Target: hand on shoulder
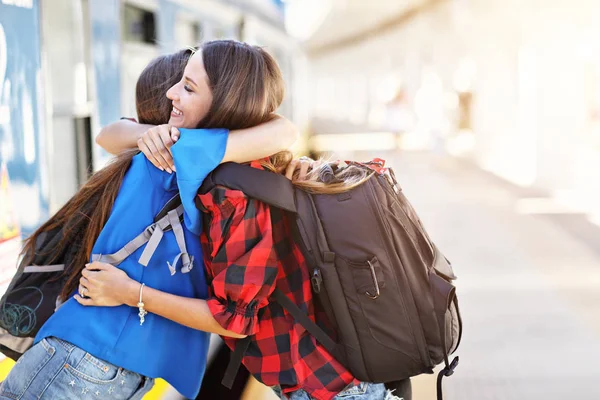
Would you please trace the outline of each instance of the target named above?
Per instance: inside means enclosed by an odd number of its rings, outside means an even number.
[[[153,165],[162,170],[171,173],[176,170],[174,164],[172,154],[170,149],[178,140],[180,136],[179,130],[175,127],[168,124],[164,124],[150,128],[138,139],[138,147]]]

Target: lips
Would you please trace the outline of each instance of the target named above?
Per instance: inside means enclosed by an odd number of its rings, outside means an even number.
[[[174,106],[173,105],[172,112],[171,114],[177,116],[182,116],[183,114],[183,112]]]

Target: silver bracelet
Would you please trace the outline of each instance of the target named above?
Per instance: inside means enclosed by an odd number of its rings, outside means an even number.
[[[144,316],[148,314],[146,310],[144,308],[144,304],[142,299],[144,283],[142,283],[140,287],[140,290],[139,301],[137,304],[139,311],[138,315],[140,319],[140,325],[141,327],[145,320]]]

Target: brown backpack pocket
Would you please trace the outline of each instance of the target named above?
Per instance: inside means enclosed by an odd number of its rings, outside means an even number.
[[[436,362],[440,362],[443,357],[444,349],[449,355],[458,347],[462,331],[462,326],[455,289],[451,282],[456,277],[450,264],[440,251],[434,247],[435,251],[434,262],[429,274],[429,278],[434,302],[434,308],[440,332],[440,341],[433,347],[431,356]],[[442,331],[444,336],[442,341]]]
[[[374,257],[364,262],[359,263],[348,261],[348,264],[350,268],[357,291],[361,295],[365,295],[371,299],[376,299],[381,295],[381,291],[385,288],[385,283],[383,271],[377,258]]]
[[[380,349],[376,353],[383,354],[387,351],[393,350],[403,352],[407,349],[416,349],[416,341],[413,335],[407,309],[397,284],[393,281],[386,281],[384,267],[374,255],[361,262],[346,260],[341,257],[336,257],[336,266],[341,275],[345,275],[344,294],[348,303],[356,329],[366,334],[360,335],[363,339],[370,337],[370,349]],[[420,360],[419,354],[403,354],[414,361]],[[398,332],[404,332],[407,334],[398,336]]]

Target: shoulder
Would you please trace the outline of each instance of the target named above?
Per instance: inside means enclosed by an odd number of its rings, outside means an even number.
[[[132,162],[132,167],[137,170],[143,170],[146,175],[148,176],[152,184],[152,186],[164,191],[171,191],[177,189],[176,177],[175,173],[171,174],[156,167],[149,161],[143,153],[140,153],[133,157]]]
[[[259,169],[262,170],[266,170],[264,164],[269,162],[269,157],[266,157],[266,158],[255,160],[249,163],[249,165],[253,168]]]
[[[206,193],[197,195],[197,204],[200,209],[205,212],[213,212],[219,210],[224,211],[226,210],[233,211],[237,208],[244,208],[250,199],[241,191],[232,189],[222,186],[216,186]]]
[[[221,185],[216,185],[206,192],[198,194],[198,207],[204,211],[210,211],[211,208],[219,208],[236,206],[239,207],[245,207],[248,202],[254,202],[258,201],[247,196],[243,191],[229,188]],[[262,163],[269,161],[267,157],[266,159],[257,160],[247,163],[250,167],[262,170],[266,170]]]
[[[229,132],[227,129],[180,129],[181,134],[179,139],[171,148],[176,168],[180,173],[179,180],[193,180],[204,179],[205,175],[221,163],[226,149]]]

